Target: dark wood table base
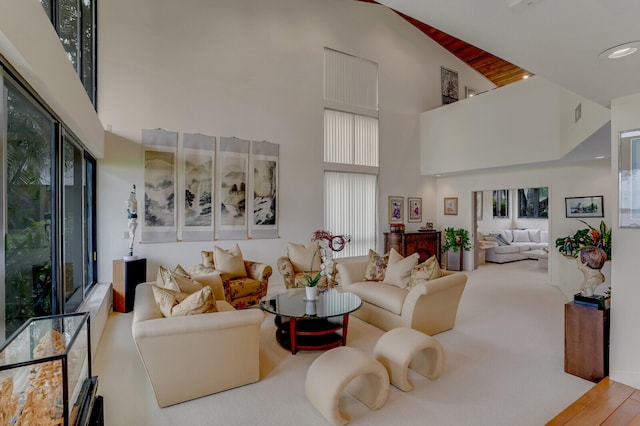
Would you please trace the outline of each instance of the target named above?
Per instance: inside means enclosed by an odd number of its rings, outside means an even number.
[[[349,313],[342,315],[342,322],[336,321],[336,322],[322,318],[284,318],[280,316],[275,317],[274,322],[277,328],[276,333],[276,338],[280,345],[286,349],[291,350],[291,354],[296,354],[298,350],[324,350],[346,345]]]

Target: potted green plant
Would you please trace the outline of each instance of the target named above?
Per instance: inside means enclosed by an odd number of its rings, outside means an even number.
[[[467,230],[460,228],[457,229],[450,227],[444,229],[443,234],[443,244],[441,250],[443,254],[446,254],[447,258],[447,269],[459,271],[463,270],[463,251],[470,251],[471,249],[470,236]]]
[[[608,260],[611,260],[611,248],[612,244],[611,229],[607,229],[605,222],[601,221],[598,230],[582,220],[578,220],[588,226],[588,228],[581,229],[575,232],[573,236],[562,237],[555,240],[555,245],[559,252],[568,257],[577,257],[581,248],[588,246],[594,246],[600,248],[605,251]]]

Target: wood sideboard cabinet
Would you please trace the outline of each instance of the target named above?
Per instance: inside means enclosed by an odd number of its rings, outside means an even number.
[[[435,254],[440,264],[441,235],[441,231],[427,231],[425,232],[416,232],[394,233],[384,232],[385,249],[385,253],[389,251],[393,248],[405,257],[417,252],[420,257],[419,262],[423,262]]]
[[[146,281],[146,266],[147,262],[146,258],[127,261],[120,259],[113,260],[113,308],[115,312],[129,312],[133,310],[135,294],[135,286]]]
[[[609,309],[603,309],[570,302],[565,304],[565,357],[564,362],[565,372],[593,382],[598,382],[609,374]]]

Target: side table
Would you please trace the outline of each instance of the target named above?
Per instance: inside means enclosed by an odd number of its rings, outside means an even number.
[[[143,258],[127,261],[120,259],[113,260],[113,307],[115,312],[129,312],[133,310],[135,294],[135,286],[146,281],[146,270],[147,258]]]
[[[609,309],[602,309],[570,302],[565,304],[565,372],[595,382],[599,381],[608,375],[609,371]]]

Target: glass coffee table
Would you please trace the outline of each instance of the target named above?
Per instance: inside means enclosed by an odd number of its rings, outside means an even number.
[[[276,333],[276,340],[285,348],[291,350],[291,354],[296,354],[298,350],[323,350],[346,345],[349,314],[361,307],[362,301],[357,295],[333,289],[320,293],[317,300],[305,300],[306,293],[304,288],[294,288],[272,295],[268,295],[262,298],[259,305],[261,309],[275,315]]]

